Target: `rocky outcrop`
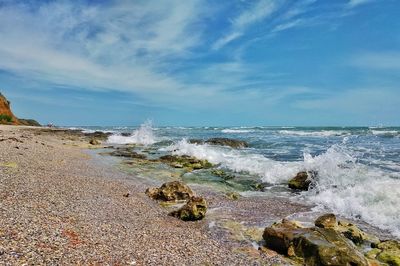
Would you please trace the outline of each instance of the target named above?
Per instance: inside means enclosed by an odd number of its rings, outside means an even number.
[[[185,155],[181,156],[175,155],[167,155],[160,157],[160,161],[164,163],[166,163],[175,168],[186,168],[190,170],[195,170],[207,168],[211,168],[213,165],[209,162],[206,160],[201,160],[194,157],[189,156]]]
[[[120,147],[115,150],[107,154],[118,157],[120,157],[140,159],[146,159],[146,157],[144,154],[140,154],[132,150],[132,148],[128,147]],[[95,138],[94,140],[95,140],[98,142]]]
[[[194,194],[190,187],[183,183],[179,181],[171,181],[173,182],[168,182],[163,184],[160,188],[151,188],[147,189],[145,193],[151,198],[156,200],[167,201],[172,201],[187,200],[193,197],[195,195]]]
[[[179,209],[171,212],[170,215],[178,218],[184,221],[195,221],[200,220],[204,218],[207,210],[207,203],[205,199],[201,197],[191,197],[186,204]]]
[[[317,172],[313,171],[308,172],[304,171],[297,173],[297,175],[291,179],[288,183],[289,188],[294,189],[300,190],[304,190],[304,191],[308,190],[313,178],[314,178],[317,176]]]
[[[305,265],[368,265],[367,260],[351,241],[346,238],[340,233],[331,228],[322,228],[318,227],[304,228],[293,222],[287,221],[265,228],[263,235],[266,247],[293,258],[298,258],[302,259]]]
[[[228,146],[234,148],[244,148],[249,146],[247,142],[239,140],[227,138],[210,138],[212,139],[208,139],[205,143],[213,145],[226,146]]]
[[[4,95],[0,93],[0,124],[16,125],[37,126],[41,126],[38,122],[32,119],[19,119],[15,116],[11,110],[11,105],[10,101],[7,100]]]

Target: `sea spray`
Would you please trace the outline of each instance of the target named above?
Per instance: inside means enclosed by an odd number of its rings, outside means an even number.
[[[117,144],[135,144],[150,145],[155,143],[156,139],[153,132],[152,123],[151,121],[147,121],[141,125],[138,129],[133,131],[131,135],[132,136],[123,136],[119,134],[115,134],[111,135],[108,139],[108,143]]]

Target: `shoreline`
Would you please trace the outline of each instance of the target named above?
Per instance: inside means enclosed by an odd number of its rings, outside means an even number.
[[[312,212],[312,217],[305,217],[308,224],[316,218],[311,206],[295,202],[291,199],[268,195],[259,196],[251,195],[241,196],[239,200],[228,199],[224,193],[209,185],[186,180],[195,193],[205,198],[209,204],[206,218],[196,222],[184,222],[168,215],[171,207],[150,199],[144,192],[149,187],[159,186],[164,182],[182,179],[171,169],[152,172],[154,177],[147,177],[127,171],[140,167],[140,159],[128,160],[108,155],[102,151],[112,148],[102,145],[97,139],[106,140],[108,135],[96,133],[84,133],[78,130],[13,126],[0,126],[0,197],[2,201],[0,207],[0,239],[5,240],[0,245],[0,259],[12,263],[107,264],[156,265],[191,265],[195,262],[201,265],[217,264],[240,265],[290,265],[294,262],[275,252],[261,247],[263,229],[285,217],[297,220]],[[383,233],[369,226],[360,226],[368,233]]]
[[[269,258],[253,249],[240,252],[229,244],[215,239],[209,234],[207,221],[191,222],[184,222],[168,215],[165,209],[144,194],[144,189],[147,185],[114,169],[106,169],[94,164],[89,155],[81,150],[88,147],[87,140],[75,139],[67,134],[61,137],[54,133],[54,129],[26,127],[0,126],[1,139],[8,139],[0,142],[1,176],[1,185],[0,196],[1,200],[0,217],[1,260],[11,264],[75,264],[79,263],[92,264],[154,265],[158,264],[169,265],[214,264],[241,265],[252,264],[269,265],[275,263],[285,263],[283,257],[274,253]],[[128,199],[122,195],[128,192],[132,195]]]

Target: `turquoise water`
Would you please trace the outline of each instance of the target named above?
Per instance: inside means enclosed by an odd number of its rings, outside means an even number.
[[[189,155],[208,160],[226,170],[237,174],[238,178],[252,178],[272,188],[285,187],[288,180],[301,170],[313,170],[318,172],[318,178],[314,180],[312,190],[300,193],[289,193],[280,189],[269,189],[262,193],[282,193],[283,196],[308,202],[348,217],[362,220],[400,237],[400,127],[394,127],[154,127],[147,123],[139,127],[84,127],[85,130],[100,130],[114,132],[108,141],[113,144],[135,143],[150,147],[161,154],[168,153],[180,155]],[[189,139],[207,139],[214,137],[223,137],[243,140],[249,143],[249,148],[236,149],[205,144],[201,145],[188,143]],[[208,178],[202,172],[197,173],[199,178]],[[121,136],[125,132],[130,136]]]

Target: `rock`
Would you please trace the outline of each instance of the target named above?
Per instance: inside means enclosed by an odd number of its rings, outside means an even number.
[[[204,144],[204,140],[198,139],[189,139],[188,142],[192,144]]]
[[[125,193],[122,195],[127,198],[128,196],[129,198],[130,194],[129,192]]]
[[[133,158],[138,159],[146,159],[146,157],[144,154],[140,154],[134,151],[130,148],[119,148],[114,151],[107,154],[119,157]]]
[[[88,142],[92,145],[100,145],[101,143],[101,142],[95,139],[92,139]]]
[[[293,240],[293,245],[297,256],[303,257],[306,265],[346,265],[350,266],[355,265],[368,265],[366,258],[357,250],[355,246],[342,235],[331,228],[318,228],[316,227],[307,232],[296,235]]]
[[[170,213],[170,215],[178,218],[184,221],[193,221],[200,220],[204,218],[207,210],[207,204],[206,200],[201,197],[191,197],[187,203],[184,206],[177,210]]]
[[[290,180],[288,184],[289,188],[293,189],[304,190],[304,191],[308,190],[309,186],[311,183],[311,177],[312,179],[315,175],[310,172],[311,173],[305,171],[297,173],[297,175]]]
[[[228,146],[232,147],[233,148],[244,148],[249,146],[247,142],[239,140],[227,138],[209,138],[205,143],[213,145]]]
[[[227,194],[226,192],[226,197],[229,199],[234,200],[238,200],[240,198],[240,194],[239,194],[235,192],[228,192]]]
[[[104,141],[107,140],[110,135],[112,135],[112,133],[99,131],[96,131],[92,133],[84,133],[84,136],[97,139]]]
[[[210,172],[214,175],[220,177],[225,180],[229,180],[235,178],[235,176],[227,173],[224,170],[220,169],[214,169]]]
[[[367,256],[372,258],[376,258],[378,261],[383,262],[391,266],[400,266],[400,244],[398,241],[394,240],[387,240],[373,245],[373,249],[367,253]]]
[[[325,214],[317,218],[315,222],[315,226],[322,228],[336,228],[338,224],[336,218],[336,216],[332,213],[327,213],[329,214]]]
[[[172,167],[177,168],[187,168],[190,170],[195,170],[207,168],[211,168],[213,165],[209,162],[206,160],[201,160],[194,157],[183,155],[184,156],[172,155],[164,155],[166,156],[161,156],[160,159],[161,161],[168,164]]]
[[[342,233],[345,237],[349,239],[356,244],[360,244],[369,237],[355,225],[346,221],[338,221],[338,225],[336,229],[338,232]]]
[[[368,265],[365,257],[355,248],[357,247],[340,233],[331,228],[321,228],[317,227],[309,228],[302,228],[294,222],[288,221],[282,221],[282,223],[275,224],[265,229],[263,235],[266,247],[288,256],[295,256],[304,259],[305,265]]]
[[[171,201],[186,200],[192,198],[194,195],[193,191],[185,184],[179,181],[171,181],[173,182],[168,182],[163,184],[160,188],[151,188],[147,189],[145,193],[151,198],[156,199],[154,200]]]

